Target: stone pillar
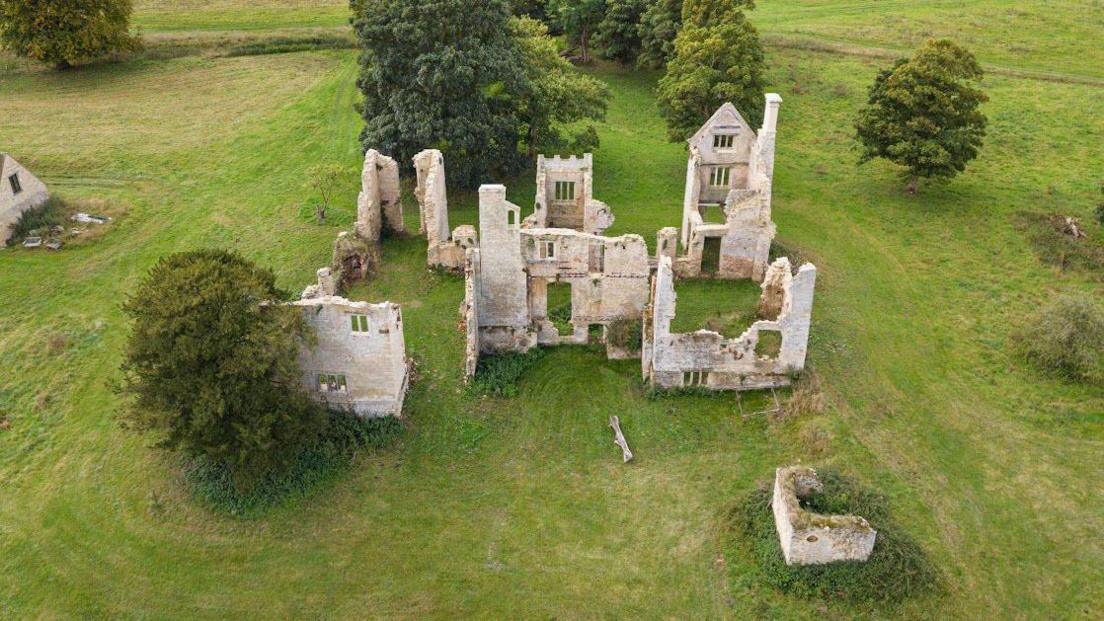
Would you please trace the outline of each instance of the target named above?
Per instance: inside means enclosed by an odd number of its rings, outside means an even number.
[[[673,227],[665,227],[657,232],[657,241],[656,252],[657,259],[665,256],[674,261],[676,257],[678,245],[678,238],[679,230]]]
[[[337,292],[336,280],[333,276],[332,270],[328,266],[317,270],[317,280],[319,291],[323,296],[334,296]]]

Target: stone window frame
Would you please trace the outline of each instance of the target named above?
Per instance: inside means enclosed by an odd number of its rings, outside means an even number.
[[[706,370],[690,370],[684,372],[683,381],[683,386],[686,388],[706,386],[707,384],[710,372]]]
[[[731,150],[735,148],[735,143],[736,139],[739,134],[738,132],[731,132],[717,133],[713,135],[713,148],[720,151]]]
[[[328,394],[348,394],[347,376],[343,373],[321,372],[316,374],[316,387],[318,392]]]
[[[358,335],[363,334],[369,334],[371,331],[371,323],[368,315],[364,314],[356,314],[354,313],[349,315],[351,322],[351,332]]]
[[[576,197],[576,182],[564,180],[562,181],[554,181],[554,201],[574,201]]]
[[[8,180],[13,192],[13,195],[17,195],[21,193],[23,189],[17,172],[9,176]]]
[[[727,188],[730,186],[731,180],[732,167],[724,166],[715,166],[710,169],[709,187],[714,188]]]
[[[556,240],[543,239],[538,241],[538,258],[542,260],[553,261],[556,259]]]

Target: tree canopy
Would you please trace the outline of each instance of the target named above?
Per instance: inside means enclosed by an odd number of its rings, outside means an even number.
[[[863,148],[860,164],[881,157],[906,168],[909,193],[915,193],[919,178],[950,178],[963,171],[968,163],[977,157],[986,132],[987,120],[978,108],[989,99],[976,85],[984,73],[972,53],[948,40],[929,40],[909,59],[898,60],[894,66],[879,73],[870,89],[868,103],[859,113],[856,123],[857,137]]]
[[[595,44],[600,47],[602,57],[624,63],[635,62],[640,53],[641,43],[641,30],[640,26],[642,15],[649,5],[650,0],[606,0],[604,16],[598,25],[595,35]]]
[[[113,54],[137,49],[140,41],[128,31],[132,8],[131,0],[0,0],[0,42],[18,55],[61,68],[65,68]]]
[[[246,485],[287,462],[307,443],[315,439],[325,423],[324,410],[299,388],[298,349],[313,336],[299,309],[276,303],[290,297],[275,286],[275,276],[236,254],[213,249],[174,254],[160,260],[126,300],[123,309],[134,324],[125,351],[123,394],[129,398],[120,418],[125,426],[157,434],[160,446],[228,465],[238,483]]]
[[[740,8],[751,4],[734,0],[686,0],[683,9],[683,24],[675,42],[675,52],[668,64],[666,75],[660,80],[657,93],[660,110],[667,122],[669,138],[674,141],[686,139],[704,123],[721,104],[732,101],[751,124],[761,122],[761,104],[763,97],[764,54],[757,32]]]
[[[674,42],[682,25],[682,10],[683,0],[652,0],[642,15],[638,26],[641,40],[638,64],[643,67],[656,69],[664,67],[674,52]]]
[[[571,42],[579,46],[580,60],[585,63],[590,61],[590,46],[591,38],[604,18],[607,0],[547,0],[547,12],[550,19],[554,20],[563,32],[567,34]]]

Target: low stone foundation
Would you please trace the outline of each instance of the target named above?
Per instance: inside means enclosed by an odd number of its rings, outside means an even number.
[[[821,491],[822,487],[814,470],[806,467],[777,468],[773,494],[772,507],[781,547],[787,565],[804,565],[823,564],[841,561],[867,561],[873,549],[877,533],[863,517],[848,515],[824,515],[813,513],[801,507],[800,499],[809,497]]]

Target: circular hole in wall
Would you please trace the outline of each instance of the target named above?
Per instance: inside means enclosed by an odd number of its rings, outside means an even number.
[[[807,541],[811,543],[818,541],[818,540],[817,536],[813,535],[811,535],[807,537]]]

